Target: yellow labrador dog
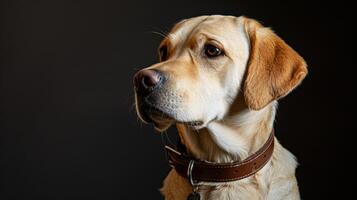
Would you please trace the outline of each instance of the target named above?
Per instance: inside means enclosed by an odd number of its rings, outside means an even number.
[[[171,124],[176,124],[181,141],[187,150],[188,154],[196,160],[212,164],[239,162],[244,160],[259,150],[265,144],[272,132],[277,105],[277,100],[285,96],[299,84],[307,74],[307,67],[303,58],[272,31],[252,19],[241,17],[213,15],[196,17],[184,20],[175,25],[159,47],[160,62],[137,72],[134,79],[137,112],[142,121],[149,123],[153,123],[158,131],[165,131]],[[299,192],[295,175],[296,161],[293,155],[280,145],[274,137],[274,149],[271,156],[261,169],[239,180],[218,182],[203,181],[194,188],[189,178],[182,176],[174,167],[170,172],[165,180],[161,191],[167,200],[182,200],[187,199],[193,191],[199,194],[199,199],[256,200],[300,199]]]

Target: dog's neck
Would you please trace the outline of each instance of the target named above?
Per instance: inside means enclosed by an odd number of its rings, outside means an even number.
[[[224,119],[217,121],[213,121],[208,124],[206,128],[196,130],[182,124],[177,124],[177,126],[181,140],[188,150],[195,158],[212,162],[221,163],[243,160],[263,146],[272,130],[275,116],[276,102],[272,102],[264,108],[258,111],[251,110],[241,104],[239,104],[230,110]]]

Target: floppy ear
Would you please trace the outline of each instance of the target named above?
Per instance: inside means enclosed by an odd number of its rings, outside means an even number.
[[[250,57],[248,62],[244,86],[244,97],[247,104],[250,109],[259,110],[274,100],[278,99],[286,95],[300,83],[307,73],[307,67],[303,58],[289,46],[270,29],[264,27],[254,20],[246,19],[245,28],[250,41]]]

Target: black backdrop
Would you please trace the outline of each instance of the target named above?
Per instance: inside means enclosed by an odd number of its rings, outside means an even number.
[[[84,0],[80,1],[48,0],[26,1],[9,0],[0,2],[0,65],[0,199],[160,199],[158,189],[168,170],[161,136],[153,131],[152,127],[142,124],[137,120],[133,104],[132,76],[137,69],[156,62],[156,48],[161,38],[150,31],[166,31],[180,19],[205,14],[246,15],[257,19],[273,29],[305,58],[309,66],[310,73],[301,86],[280,102],[276,123],[277,135],[283,145],[296,155],[300,164],[297,173],[302,197],[306,199],[326,199],[338,193],[339,180],[347,175],[347,165],[338,162],[342,160],[343,147],[350,130],[352,102],[348,95],[352,93],[353,69],[351,52],[349,48],[353,24],[349,17],[353,15],[350,5],[326,2],[314,5],[297,1],[213,1],[133,1],[96,1]],[[170,135],[175,136],[173,128]]]

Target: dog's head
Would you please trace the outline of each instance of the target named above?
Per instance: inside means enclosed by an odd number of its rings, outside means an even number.
[[[221,120],[226,115],[237,96],[242,95],[246,106],[254,110],[262,109],[271,102],[284,96],[300,83],[307,73],[307,68],[303,59],[270,29],[264,27],[254,20],[243,17],[223,16],[202,16],[181,21],[175,25],[159,47],[160,62],[137,72],[134,78],[136,102],[136,106],[139,117],[145,122],[153,122],[157,130],[164,130],[175,122],[186,123],[195,128],[200,128],[204,127],[213,120]]]

